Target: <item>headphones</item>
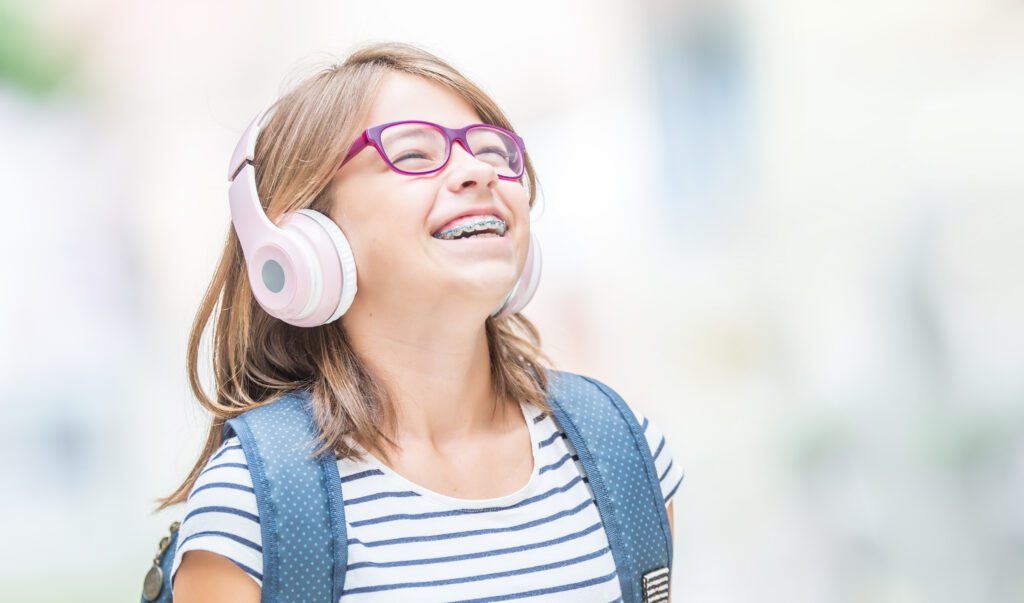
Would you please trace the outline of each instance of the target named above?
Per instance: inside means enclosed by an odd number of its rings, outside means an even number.
[[[308,208],[286,213],[274,224],[265,213],[258,195],[255,179],[254,152],[258,133],[266,124],[277,103],[265,109],[254,118],[237,143],[229,167],[229,202],[231,219],[241,245],[250,285],[257,303],[270,315],[294,326],[314,327],[334,322],[350,308],[357,290],[357,271],[351,246],[339,226],[328,216]],[[539,242],[531,231],[525,268],[501,304],[489,316],[499,318],[521,311],[532,298],[538,286],[542,265]]]

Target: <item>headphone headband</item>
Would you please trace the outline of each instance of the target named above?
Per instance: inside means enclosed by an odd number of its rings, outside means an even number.
[[[252,163],[254,159],[256,141],[259,133],[269,120],[273,113],[276,106],[276,102],[263,109],[252,121],[237,143],[230,161],[228,175],[228,181],[236,179],[238,173],[246,163]]]

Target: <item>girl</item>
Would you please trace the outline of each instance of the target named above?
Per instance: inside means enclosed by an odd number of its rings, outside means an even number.
[[[509,294],[532,259],[529,211],[534,205],[536,178],[522,141],[496,103],[446,62],[414,46],[392,43],[371,45],[300,83],[280,100],[258,136],[252,159],[259,202],[270,219],[308,208],[329,217],[346,239],[359,292],[312,322],[263,303],[253,287],[283,288],[283,271],[269,260],[260,272],[247,271],[234,197],[231,211],[235,222],[191,332],[187,366],[193,393],[214,416],[205,447],[186,481],[157,508],[187,502],[171,573],[174,596],[178,602],[260,601],[263,565],[259,516],[250,473],[236,436],[220,442],[224,421],[300,387],[311,391],[317,428],[338,458],[349,543],[343,602],[384,600],[429,601],[462,599],[614,601],[622,597],[608,541],[578,458],[549,413],[543,367],[550,366],[533,323],[516,311],[508,312]],[[684,475],[660,431],[640,416],[671,519],[672,498]],[[208,398],[199,381],[199,339],[213,316],[213,359],[216,397]]]

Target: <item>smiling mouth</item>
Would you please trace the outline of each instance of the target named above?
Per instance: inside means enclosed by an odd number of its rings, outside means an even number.
[[[436,235],[432,238],[445,242],[452,242],[476,240],[487,239],[503,239],[509,237],[507,230],[504,234],[499,234],[495,232],[485,232],[471,233],[464,236],[458,237],[444,238]]]
[[[500,219],[487,219],[472,224],[459,226],[454,228],[442,230],[432,235],[435,239],[451,241],[452,240],[458,240],[488,238],[504,238],[508,233],[508,228],[506,223]]]

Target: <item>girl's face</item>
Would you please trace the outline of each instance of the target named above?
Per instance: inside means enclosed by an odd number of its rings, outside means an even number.
[[[524,267],[529,240],[529,210],[527,193],[522,183],[498,178],[495,165],[474,157],[459,144],[453,142],[449,163],[437,172],[412,177],[391,170],[375,148],[368,146],[341,168],[335,176],[330,217],[338,224],[350,242],[357,267],[358,291],[353,304],[368,303],[374,308],[439,307],[446,304],[473,317],[479,309],[480,321],[504,299]],[[417,76],[393,72],[386,76],[362,128],[398,120],[425,120],[455,129],[482,120],[469,103],[456,93]],[[432,236],[452,219],[466,212],[492,214],[504,219],[509,229],[505,237],[447,241]]]

